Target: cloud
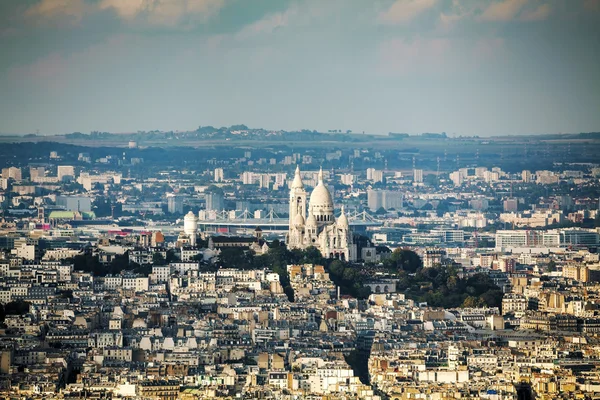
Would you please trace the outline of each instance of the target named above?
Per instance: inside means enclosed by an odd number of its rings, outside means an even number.
[[[140,17],[153,24],[157,25],[174,26],[180,23],[185,19],[190,18],[196,18],[205,19],[217,13],[224,6],[224,0],[102,0],[99,5],[100,10],[112,9],[121,19],[130,20]]]
[[[551,14],[552,10],[551,6],[548,4],[540,4],[536,9],[527,11],[523,13],[520,18],[523,21],[538,21],[547,19],[550,14]]]
[[[290,24],[290,19],[297,15],[297,7],[291,7],[283,12],[269,14],[257,21],[241,29],[236,36],[239,39],[251,37],[260,34],[269,34],[279,28],[285,27]]]
[[[144,0],[102,0],[98,7],[103,10],[106,9],[112,9],[116,12],[119,17],[126,19],[132,19],[139,13],[143,10],[144,6]]]
[[[481,20],[486,21],[509,21],[514,19],[515,17],[527,3],[527,0],[504,0],[494,2],[487,7],[483,12],[480,17]]]
[[[42,0],[26,10],[25,15],[38,21],[43,20],[53,20],[67,17],[72,20],[78,22],[86,15],[105,10],[112,10],[120,18],[127,21],[131,21],[136,19],[156,25],[175,26],[191,21],[204,20],[216,14],[224,5],[225,0],[102,0],[95,2],[87,2],[83,0]]]
[[[379,22],[385,24],[401,24],[409,22],[419,15],[435,6],[438,0],[396,0],[387,11],[380,13],[379,18]]]
[[[79,22],[83,16],[87,9],[86,3],[82,0],[43,0],[25,10],[25,16],[37,20],[35,21],[60,18],[66,18],[73,22]]]

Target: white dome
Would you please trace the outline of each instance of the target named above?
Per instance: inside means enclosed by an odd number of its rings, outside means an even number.
[[[323,174],[321,169],[318,176],[318,184],[314,189],[311,195],[309,203],[311,210],[313,207],[317,207],[313,211],[321,210],[330,208],[333,209],[333,203],[331,195],[328,189],[323,182]]]
[[[329,190],[324,186],[321,181],[314,189],[311,195],[309,204],[312,208],[316,206],[320,208],[333,207],[333,202]]]
[[[341,215],[338,217],[337,221],[337,225],[341,228],[347,228],[349,227],[349,223],[344,211],[344,207],[342,205]]]
[[[294,223],[296,226],[300,226],[304,225],[304,218],[301,214],[297,214],[294,219]]]
[[[196,220],[196,218],[195,214],[191,211],[190,211],[184,216],[184,220]]]
[[[317,222],[315,216],[311,213],[310,213],[307,219],[306,223],[307,227],[315,227],[317,226]]]

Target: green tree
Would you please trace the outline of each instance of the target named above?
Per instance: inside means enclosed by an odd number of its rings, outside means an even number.
[[[164,256],[160,253],[159,252],[155,252],[153,255],[152,260],[152,264],[155,265],[159,266],[166,265],[166,261]]]
[[[472,308],[479,307],[483,305],[483,301],[482,301],[477,297],[472,296],[468,296],[464,301],[461,306],[461,307],[468,308]]]
[[[422,267],[422,261],[420,257],[413,251],[405,249],[397,248],[392,253],[390,257],[386,262],[386,266],[390,269],[398,271],[402,270],[412,274]]]

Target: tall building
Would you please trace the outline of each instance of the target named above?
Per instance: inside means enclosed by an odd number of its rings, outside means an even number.
[[[223,194],[219,193],[211,192],[212,193],[208,193],[205,195],[206,203],[206,210],[209,211],[222,211],[224,208],[224,198]]]
[[[66,211],[90,212],[92,205],[92,201],[90,197],[80,196],[56,196],[56,205],[63,207]]]
[[[423,181],[423,170],[421,169],[414,169],[413,172],[413,181],[416,183],[422,183]]]
[[[217,182],[222,182],[224,179],[224,172],[222,168],[216,168],[214,171],[214,181]]]
[[[254,184],[254,179],[255,181],[254,174],[255,173],[248,171],[244,171],[246,172],[243,172],[241,177],[243,185],[249,185]]]
[[[383,180],[383,171],[375,169],[376,168],[368,168],[366,172],[367,176],[367,180],[373,181],[375,183],[384,181]]]
[[[57,176],[59,180],[60,181],[69,180],[73,180],[75,177],[75,168],[72,166],[58,166],[57,172]]]
[[[341,176],[341,180],[342,184],[350,186],[354,183],[356,179],[355,175],[351,174],[342,174]]]
[[[453,182],[455,186],[461,186],[464,180],[463,175],[459,172],[461,171],[456,171],[451,173],[450,173],[449,177],[452,182]]]
[[[522,174],[522,180],[524,183],[528,183],[532,182],[533,177],[531,171],[525,170],[523,170],[521,176]]]
[[[369,209],[374,212],[383,207],[383,208],[387,210],[392,209],[399,209],[403,207],[403,194],[397,191],[379,190],[371,190],[371,189],[367,191],[368,205]]]
[[[45,168],[43,167],[30,167],[30,178],[32,181],[37,178],[40,178],[45,177]]]
[[[21,181],[22,179],[22,173],[20,168],[14,167],[11,167],[7,168],[3,168],[2,171],[2,178],[7,179],[13,178],[16,181]]]
[[[343,208],[340,217],[336,220],[334,213],[334,207],[331,195],[323,181],[323,173],[320,169],[318,176],[318,183],[311,194],[308,206],[308,217],[307,213],[306,200],[307,194],[300,173],[299,167],[297,166],[294,179],[291,185],[289,208],[289,230],[286,236],[286,242],[288,249],[304,249],[313,246],[319,250],[325,258],[337,258],[345,260],[356,260],[356,250],[350,229],[348,220]]]
[[[369,209],[374,212],[378,210],[383,207],[383,196],[384,198],[383,192],[385,191],[379,190],[373,190],[369,189],[367,192],[367,200]]]
[[[504,200],[503,204],[503,208],[505,212],[517,212],[518,210],[518,199],[514,198],[508,198]]]
[[[175,194],[168,194],[167,197],[167,209],[169,213],[174,214],[182,214],[183,212],[183,199],[182,197]]]

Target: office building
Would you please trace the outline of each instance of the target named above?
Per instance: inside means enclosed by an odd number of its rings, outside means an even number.
[[[414,183],[422,183],[423,181],[423,170],[421,169],[414,169],[413,172],[413,179]]]
[[[217,182],[222,182],[224,179],[224,172],[222,168],[216,168],[214,171],[214,181]]]
[[[16,181],[21,181],[22,179],[22,173],[20,168],[14,167],[11,167],[7,168],[3,168],[2,171],[2,178],[7,179],[13,179]]]
[[[61,207],[68,211],[83,212],[90,212],[92,207],[92,200],[90,197],[82,196],[56,196],[56,204]]]
[[[67,180],[73,180],[75,176],[75,168],[72,166],[58,166],[57,173],[58,180],[61,182]]]
[[[167,197],[167,208],[169,213],[174,214],[182,214],[183,212],[183,199],[182,197],[175,194],[168,194]]]
[[[383,180],[383,171],[375,169],[376,168],[368,168],[366,172],[367,176],[367,180],[371,181],[375,183],[384,181]]]
[[[205,195],[206,203],[206,211],[216,211],[218,212],[223,210],[224,208],[224,198],[223,194],[219,193],[211,192],[212,193],[208,193]]]

